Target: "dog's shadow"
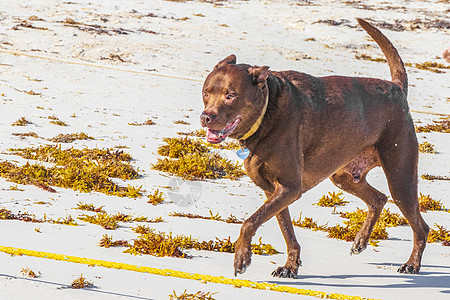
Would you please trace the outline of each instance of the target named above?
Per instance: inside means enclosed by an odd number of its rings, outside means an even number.
[[[418,274],[398,274],[393,271],[392,275],[387,274],[381,275],[353,274],[327,275],[301,274],[301,269],[297,280],[285,281],[281,281],[273,280],[267,282],[282,285],[299,286],[304,288],[306,286],[319,286],[349,288],[385,288],[394,289],[417,288],[442,288],[441,293],[450,294],[450,270],[450,266],[422,265],[422,271]],[[380,278],[393,279],[392,283],[387,283],[383,281],[377,284],[375,280]],[[369,282],[373,279],[373,284],[355,283],[359,278]],[[317,282],[318,279],[323,280],[329,279],[331,282],[334,279],[342,280],[337,283],[329,282]],[[380,266],[391,266],[394,264],[386,263],[368,263],[370,264]],[[439,269],[435,271],[423,270],[427,268],[432,269]],[[347,282],[344,279],[355,279],[355,281]],[[449,269],[448,271],[442,269]]]

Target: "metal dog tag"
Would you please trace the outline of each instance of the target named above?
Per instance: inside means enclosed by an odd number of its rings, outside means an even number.
[[[244,160],[245,159],[248,157],[250,152],[249,149],[245,148],[241,148],[236,151],[236,153],[239,158]]]

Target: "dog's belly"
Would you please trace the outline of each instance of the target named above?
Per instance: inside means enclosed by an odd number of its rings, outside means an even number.
[[[373,145],[376,142],[377,134],[369,138],[354,134],[352,141],[346,139],[342,140],[337,143],[336,140],[332,143],[323,142],[309,151],[303,153],[302,181],[302,190],[305,191],[310,189],[332,175],[338,170],[343,169],[348,173],[358,180],[369,170],[378,164],[378,157]],[[325,137],[324,141],[328,140]]]

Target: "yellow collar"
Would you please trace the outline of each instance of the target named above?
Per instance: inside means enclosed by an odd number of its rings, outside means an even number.
[[[267,95],[264,107],[261,113],[261,114],[257,120],[253,125],[248,132],[243,135],[244,136],[240,138],[239,141],[244,141],[254,134],[259,128],[261,124],[266,111],[268,106],[269,92],[267,88]]]

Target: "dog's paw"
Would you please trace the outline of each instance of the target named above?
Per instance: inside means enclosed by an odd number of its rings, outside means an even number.
[[[350,255],[355,255],[359,254],[365,250],[367,246],[357,245],[353,244],[352,249],[351,247]]]
[[[238,273],[241,274],[245,272],[247,268],[251,263],[251,248],[245,248],[241,249],[236,249],[234,261],[234,265],[235,275],[236,277]]]
[[[285,278],[289,278],[296,279],[298,278],[297,274],[298,273],[293,271],[288,268],[282,267],[278,267],[277,269],[273,271],[271,275],[274,277]]]
[[[405,274],[418,274],[419,272],[419,268],[415,268],[415,267],[409,264],[403,264],[397,271],[397,272]]]
[[[364,237],[359,237],[359,234],[358,234],[354,241],[354,242],[352,245],[350,255],[355,255],[359,254],[364,251],[367,247],[368,241],[368,239]]]

